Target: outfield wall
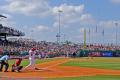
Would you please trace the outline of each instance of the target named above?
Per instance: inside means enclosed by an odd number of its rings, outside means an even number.
[[[104,51],[106,50],[81,50],[77,52],[77,57],[86,57],[90,55],[94,57],[120,57],[120,50],[110,51],[106,51],[108,50]]]

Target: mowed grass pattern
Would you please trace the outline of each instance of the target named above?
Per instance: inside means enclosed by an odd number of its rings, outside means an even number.
[[[89,59],[84,58],[80,59],[73,59],[61,65],[64,66],[77,66],[82,67],[93,68],[106,69],[120,70],[120,58],[99,58]]]

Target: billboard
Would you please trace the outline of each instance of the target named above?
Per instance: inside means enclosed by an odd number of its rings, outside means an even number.
[[[102,52],[102,56],[105,57],[113,57],[113,53],[111,52],[109,52],[105,51],[107,52]]]

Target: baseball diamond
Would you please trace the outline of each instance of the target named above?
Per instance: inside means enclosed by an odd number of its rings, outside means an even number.
[[[0,80],[120,80],[120,0],[0,0]]]
[[[23,71],[19,73],[14,72],[2,73],[0,73],[1,74],[2,74],[1,79],[4,78],[9,78],[7,79],[11,78],[14,79],[19,80],[19,78],[24,79],[22,80],[27,79],[25,80],[29,79],[42,80],[47,80],[52,79],[50,80],[54,79],[53,80],[57,78],[59,79],[60,78],[72,78],[72,77],[77,79],[79,77],[84,77],[82,78],[86,77],[107,76],[108,79],[111,79],[111,76],[113,76],[113,80],[116,79],[116,80],[119,79],[120,73],[120,67],[118,67],[120,62],[119,58],[98,58],[90,59],[90,60],[86,58],[75,58],[77,59],[71,58],[56,58],[54,59],[49,59],[49,61],[43,62],[45,61],[41,62],[39,60],[38,60],[36,60],[37,65],[36,63],[36,66],[41,69],[37,70],[29,70]],[[102,65],[104,63],[107,65]],[[24,64],[23,62],[21,65]],[[29,60],[25,61],[28,62],[28,61]],[[39,61],[39,62],[38,64],[37,62]]]

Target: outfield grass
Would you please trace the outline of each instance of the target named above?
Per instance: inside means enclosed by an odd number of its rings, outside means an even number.
[[[73,77],[69,78],[71,77],[67,78],[57,78],[45,79],[48,80],[120,80],[120,76],[112,76],[108,75],[110,76],[87,76],[77,77]]]
[[[88,59],[84,60],[80,59],[74,59],[67,62],[61,65],[64,66],[76,66],[83,67],[94,68],[107,69],[111,69],[120,70],[120,58],[95,58],[90,60]]]

